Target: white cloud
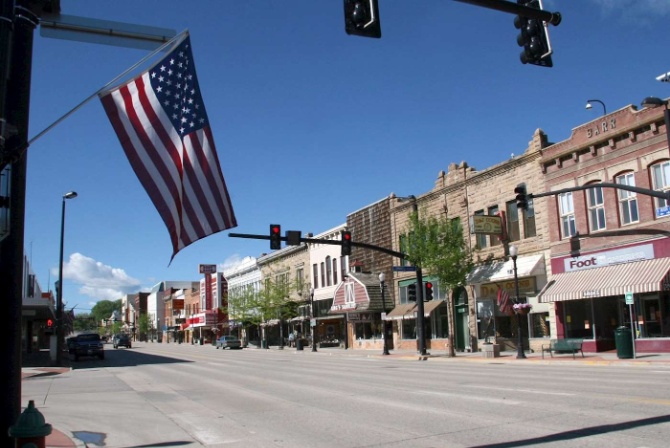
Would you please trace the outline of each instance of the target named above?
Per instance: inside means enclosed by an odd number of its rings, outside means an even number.
[[[70,257],[63,265],[63,278],[77,284],[81,285],[78,292],[83,295],[90,297],[96,300],[117,300],[126,294],[133,293],[140,290],[140,281],[127,275],[123,269],[111,267],[79,253],[74,253]]]
[[[218,269],[220,271],[229,270],[234,268],[240,265],[245,260],[241,258],[239,254],[236,254],[229,256],[224,262],[219,264]]]
[[[602,9],[603,16],[617,16],[625,21],[643,23],[649,23],[661,19],[665,16],[670,15],[670,2],[667,0],[591,0]]]

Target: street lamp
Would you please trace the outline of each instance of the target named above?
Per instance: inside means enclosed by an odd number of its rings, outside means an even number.
[[[423,290],[423,276],[421,266],[416,266],[416,293],[417,315],[416,320],[418,344],[418,351],[420,355],[427,355],[426,346],[426,341],[424,327],[425,316],[424,315]],[[398,197],[397,199],[401,201],[409,200],[413,201],[412,205],[413,213],[416,213],[418,218],[418,205],[416,197],[413,195],[405,197]]]
[[[603,115],[607,115],[605,104],[601,101],[596,99],[588,99],[586,104],[585,109],[591,109],[592,107],[592,102],[596,102],[601,104],[603,108]]]
[[[517,264],[518,248],[515,246],[509,246],[509,253],[513,261],[514,280],[515,286],[515,303],[519,304],[519,285],[517,268]],[[523,348],[522,330],[521,321],[521,313],[519,309],[516,314],[517,318],[517,331],[518,335],[517,348],[517,359],[525,359],[526,357]]]
[[[314,288],[310,288],[310,315],[311,313],[310,325],[312,340],[312,352],[317,352],[316,341],[316,331],[314,309]]]
[[[670,111],[668,108],[668,101],[655,97],[647,97],[641,102],[642,107],[653,108],[664,106],[664,118],[666,130],[666,135],[669,151],[670,149]]]
[[[381,293],[382,305],[384,317],[382,320],[383,344],[383,355],[389,355],[388,345],[387,341],[388,337],[387,324],[385,313],[386,313],[385,298],[385,275],[382,271],[378,277],[379,277]]]
[[[59,270],[57,294],[57,308],[56,315],[58,324],[57,328],[56,343],[56,361],[57,365],[60,365],[62,360],[62,347],[64,335],[63,320],[63,292],[63,270],[64,236],[65,212],[65,201],[68,199],[72,199],[77,197],[77,192],[71,191],[62,196],[62,211],[61,218],[60,241]]]

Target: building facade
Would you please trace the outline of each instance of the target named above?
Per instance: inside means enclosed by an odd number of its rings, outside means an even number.
[[[668,200],[625,189],[597,186],[603,183],[663,192],[670,191],[670,155],[668,151],[668,138],[662,109],[642,109],[628,106],[576,128],[569,139],[544,148],[541,163],[548,191],[556,193],[539,200],[548,203],[551,246],[551,284],[540,300],[553,306],[556,319],[556,337],[584,338],[584,350],[601,351],[615,348],[617,331],[629,329],[636,339],[636,351],[670,351],[670,209]]]

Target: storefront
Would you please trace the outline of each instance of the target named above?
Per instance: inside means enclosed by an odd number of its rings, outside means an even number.
[[[493,342],[501,345],[502,350],[516,350],[518,338],[519,323],[515,314],[498,303],[499,295],[506,294],[511,302],[531,303],[533,309],[521,323],[524,346],[537,351],[552,335],[550,322],[551,318],[551,306],[539,302],[538,295],[547,282],[546,278],[545,259],[543,254],[519,257],[516,262],[519,297],[516,297],[516,286],[513,259],[477,266],[468,277],[468,283],[473,287],[476,297],[477,335],[478,343]],[[527,339],[529,346],[524,345]]]
[[[336,288],[332,305],[329,312],[332,316],[345,314],[346,328],[345,340],[349,341],[348,346],[354,349],[383,349],[383,328],[381,316],[383,310],[382,305],[380,282],[378,276],[370,274],[350,272]],[[389,311],[392,305],[392,297],[384,301]]]
[[[555,265],[557,270],[564,270],[552,276],[551,284],[541,296],[541,302],[554,303],[558,338],[584,338],[584,351],[602,351],[615,349],[615,330],[621,326],[630,328],[632,319],[637,352],[670,352],[670,258],[653,258],[655,245],[650,243],[613,250],[586,254],[579,257],[565,257],[552,260],[552,269]],[[625,303],[627,295],[632,300],[632,304]]]

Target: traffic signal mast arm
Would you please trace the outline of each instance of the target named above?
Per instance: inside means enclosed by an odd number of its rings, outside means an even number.
[[[604,187],[612,188],[630,191],[663,199],[670,201],[670,192],[665,192],[620,184],[616,183],[595,183],[589,185],[573,187],[538,194],[528,193],[527,195],[528,199],[538,198],[542,197],[558,195],[564,193],[589,189],[593,188]]]
[[[562,18],[560,12],[551,12],[514,3],[502,0],[454,0],[460,2],[465,3],[514,14],[520,15],[527,18],[541,20],[555,26],[560,25]]]
[[[406,259],[406,254],[382,247],[366,243],[350,241],[352,246],[366,248],[385,253],[402,259]],[[300,242],[335,245],[342,246],[342,241],[338,240],[321,239],[313,238],[305,238],[301,237]],[[272,236],[266,235],[247,234],[233,233],[229,233],[229,237],[253,239],[270,240]],[[287,236],[280,237],[281,241],[287,241]]]

